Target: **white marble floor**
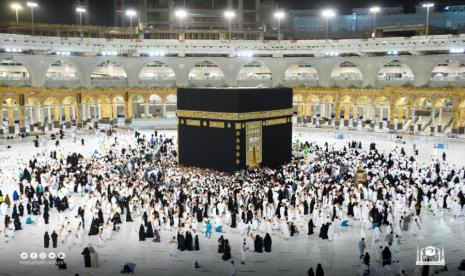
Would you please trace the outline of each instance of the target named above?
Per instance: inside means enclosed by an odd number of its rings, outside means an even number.
[[[176,259],[169,256],[168,240],[175,232],[161,231],[162,243],[144,242],[138,241],[138,225],[134,223],[123,223],[119,232],[114,234],[113,239],[100,248],[96,247],[99,256],[100,268],[84,268],[81,250],[90,243],[97,244],[93,237],[84,236],[82,244],[69,247],[60,243],[56,249],[43,249],[43,235],[46,230],[50,232],[58,228],[56,211],[52,210],[50,225],[26,225],[23,221],[23,230],[15,232],[15,238],[7,243],[0,237],[0,275],[75,275],[117,275],[125,262],[136,263],[136,274],[145,275],[177,275],[181,274],[206,275],[228,275],[228,263],[223,261],[217,252],[217,240],[220,234],[214,233],[209,240],[200,235],[200,252],[180,252]],[[332,241],[320,240],[317,235],[307,236],[305,226],[300,234],[286,241],[282,239],[279,233],[273,233],[273,249],[271,253],[248,253],[247,265],[241,265],[239,244],[241,239],[237,229],[225,228],[224,236],[230,240],[232,247],[232,254],[240,275],[304,275],[310,266],[315,268],[318,263],[322,264],[326,275],[356,275],[360,264],[357,242],[362,236],[367,238],[369,251],[374,264],[374,249],[371,243],[372,230],[363,230],[357,223],[347,229],[336,228],[336,238]],[[401,265],[409,275],[414,275],[417,246],[421,247],[431,245],[444,247],[449,272],[441,275],[459,275],[457,268],[461,260],[465,258],[465,218],[455,219],[446,211],[436,216],[424,213],[422,217],[423,224],[419,235],[414,237],[406,233],[403,238],[400,253],[393,258],[399,261],[390,269],[397,272]],[[322,144],[326,142],[339,147],[352,140],[361,140],[365,149],[372,142],[376,142],[380,149],[387,152],[398,146],[391,137],[385,134],[357,133],[345,133],[348,137],[343,140],[336,139],[336,134],[340,131],[331,131],[295,129],[293,136],[302,140],[310,140]],[[435,156],[442,154],[442,150],[433,149],[434,142],[445,142],[448,146],[445,150],[449,160],[458,166],[465,166],[465,141],[423,137],[405,137],[407,154],[411,152],[413,141],[420,148],[420,160],[426,161]],[[32,142],[13,144],[11,149],[0,151],[0,164],[3,171],[1,177],[5,180],[16,175],[4,175],[5,168],[16,169],[20,163],[39,151],[53,149],[54,145],[39,149],[33,147]],[[29,264],[21,263],[20,253],[38,252],[62,252],[66,253],[67,270],[59,272],[56,266],[48,264]],[[78,151],[85,155],[90,155],[102,137],[88,136],[85,147],[68,139],[62,142],[60,147],[66,151]],[[4,182],[0,187],[3,192],[12,192]],[[195,271],[193,263],[196,258],[202,267]],[[67,213],[70,218],[76,216],[76,209]],[[175,131],[168,131],[167,135],[174,135]]]

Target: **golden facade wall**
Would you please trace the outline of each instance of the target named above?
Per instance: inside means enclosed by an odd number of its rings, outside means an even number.
[[[396,88],[390,87],[377,89],[367,88],[316,88],[294,88],[293,90],[297,116],[312,116],[314,112],[312,105],[320,103],[327,103],[332,104],[332,110],[339,114],[342,109],[345,121],[351,117],[355,117],[364,110],[357,110],[357,105],[367,106],[385,105],[394,111],[389,114],[389,123],[393,125],[394,119],[409,117],[413,110],[419,109],[424,102],[429,102],[436,108],[441,108],[448,102],[452,102],[453,128],[465,127],[465,88],[424,88],[404,87]],[[24,128],[24,107],[35,103],[44,106],[52,106],[53,119],[55,122],[59,115],[59,109],[65,105],[64,111],[67,121],[70,116],[70,106],[76,106],[79,101],[84,105],[89,104],[101,104],[101,118],[110,119],[116,119],[117,106],[122,106],[126,121],[130,122],[133,115],[132,102],[134,98],[143,99],[145,103],[153,95],[157,95],[166,103],[168,95],[176,95],[176,88],[130,88],[64,89],[21,87],[0,87],[0,100],[10,125],[15,121],[19,121],[21,128]],[[81,107],[74,109],[80,114]],[[76,119],[80,121],[80,115]]]

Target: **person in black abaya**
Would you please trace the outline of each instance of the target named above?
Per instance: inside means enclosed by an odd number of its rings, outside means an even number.
[[[328,223],[321,225],[319,237],[322,239],[328,239],[328,235],[327,234],[329,226],[329,224]]]
[[[11,222],[11,220],[9,216],[7,214],[4,219],[4,227],[5,229],[8,228],[8,227]]]
[[[50,238],[49,234],[47,233],[49,232],[45,232],[44,237],[44,248],[49,248]]]
[[[183,251],[187,250],[186,249],[186,244],[184,235],[183,235],[180,233],[179,232],[177,237],[178,239],[178,250]]]
[[[199,251],[200,249],[199,244],[199,240],[198,235],[195,235],[194,244],[194,249],[195,251]]]
[[[348,204],[348,208],[347,215],[353,217],[354,217],[354,205],[356,205],[356,203],[352,203],[352,202]]]
[[[33,214],[32,213],[32,207],[30,202],[28,202],[26,206],[28,216],[29,215]]]
[[[251,210],[247,210],[246,215],[246,224],[250,222],[251,223],[252,223],[253,217],[253,212]]]
[[[48,209],[44,209],[43,217],[44,221],[45,224],[49,224],[49,214]]]
[[[60,201],[60,205],[59,203],[61,211],[63,211],[67,210],[69,206],[68,204],[68,200],[66,196]]]
[[[297,232],[297,230],[295,224],[292,222],[289,223],[290,232],[290,236],[294,236]]]
[[[97,235],[98,235],[99,231],[99,220],[98,218],[94,218],[92,221],[88,235],[90,236]]]
[[[129,208],[127,208],[126,217],[126,222],[133,222],[133,220],[131,216]]]
[[[317,266],[316,270],[316,274],[314,275],[319,276],[324,276],[324,271],[321,264],[319,263]]]
[[[84,256],[84,261],[85,267],[91,267],[91,260],[89,247],[86,247],[81,254]]]
[[[153,231],[152,224],[150,221],[147,226],[145,234],[145,238],[153,238],[154,236]]]
[[[363,263],[369,267],[370,265],[370,256],[368,252],[366,252],[364,257],[363,258]]]
[[[20,216],[22,217],[24,214],[24,207],[22,203],[20,203],[18,207],[19,215]]]
[[[198,208],[196,212],[197,222],[200,223],[203,221],[203,210],[202,208]]]
[[[58,234],[54,231],[53,231],[51,235],[52,243],[52,247],[55,248],[57,247]]]
[[[78,216],[80,217],[82,222],[82,226],[84,227],[84,223],[85,219],[84,221],[85,210],[79,206],[78,211]]]
[[[262,238],[258,235],[257,234],[255,240],[254,244],[254,248],[255,252],[262,253],[263,253],[263,242]]]
[[[98,212],[98,226],[102,226],[104,223],[103,213],[101,209],[99,209]]]
[[[314,234],[314,230],[315,226],[312,219],[310,219],[308,223],[308,235],[312,235]]]
[[[392,263],[391,258],[391,253],[388,247],[387,246],[383,249],[382,254],[382,266],[389,265]]]
[[[154,229],[154,235],[153,242],[161,242],[161,237],[159,231],[156,229]]]
[[[32,214],[36,216],[40,214],[40,206],[38,201],[36,200],[35,199],[32,203]]]
[[[147,212],[144,212],[143,215],[144,225],[147,226],[148,222],[148,217]]]
[[[118,224],[122,224],[121,217],[119,213],[120,212],[115,212],[115,213],[111,219],[111,223],[112,222],[114,226],[114,230],[116,230],[118,225]]]
[[[12,213],[11,217],[12,215],[12,218],[16,218],[14,217],[17,216],[18,213],[16,204],[14,204]]]
[[[430,266],[428,265],[423,265],[421,273],[422,276],[429,276],[430,274]]]
[[[236,212],[232,212],[231,215],[231,226],[229,227],[233,228],[236,228]]]
[[[229,246],[229,242],[226,238],[226,240],[224,240],[224,252],[222,258],[225,261],[229,260],[230,258],[231,260],[231,247]]]
[[[307,275],[310,276],[315,276],[314,272],[312,267],[311,266],[307,272]]]
[[[270,233],[266,233],[264,240],[264,248],[265,252],[271,252],[272,244],[272,240],[270,235],[268,234]]]
[[[143,224],[140,225],[139,234],[139,241],[145,241],[146,233],[145,234],[145,229],[143,225]]]
[[[16,213],[16,216],[14,218],[14,223],[15,231],[22,230],[21,223],[18,215]]]
[[[225,247],[225,243],[223,235],[218,239],[218,253],[220,254],[224,253]]]
[[[193,251],[193,241],[192,234],[188,231],[186,231],[185,238],[185,242],[186,250],[189,251]]]

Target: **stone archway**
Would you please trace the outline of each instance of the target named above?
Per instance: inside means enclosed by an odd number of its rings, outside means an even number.
[[[159,61],[151,61],[144,66],[141,70],[139,74],[139,85],[146,87],[171,87],[175,85],[176,81],[176,76],[174,70],[167,64],[163,62]]]
[[[238,86],[249,87],[272,87],[272,74],[270,69],[264,64],[260,62],[256,61],[252,61],[242,66],[238,73],[237,80]]]
[[[218,66],[218,65],[212,62],[208,61],[201,61],[203,62],[196,63],[189,73],[188,75],[189,85],[193,86],[202,87],[221,87],[225,86],[225,76],[222,70]]]
[[[97,67],[92,71],[91,76],[91,87],[122,87],[127,86],[127,74],[125,70],[122,66],[115,62],[108,60],[106,60],[97,65]]]
[[[289,66],[286,70],[284,74],[284,82],[285,86],[292,87],[302,86],[306,87],[315,86],[318,84],[319,77],[318,72],[315,67],[312,67],[309,63],[305,62],[300,62]]]
[[[332,86],[348,87],[352,86],[361,87],[363,83],[363,75],[361,69],[354,63],[350,61],[343,61],[336,66],[331,73],[330,80]]]
[[[50,64],[50,65],[46,72],[45,81],[45,85],[48,87],[76,87],[80,85],[78,72],[74,65],[67,61],[59,59]]]
[[[13,58],[5,58],[0,63],[0,85],[15,86],[31,85],[30,78],[30,74],[27,68],[21,63],[17,61]]]
[[[457,86],[461,87],[465,86],[465,61],[461,60],[455,60],[449,59],[441,62],[436,65],[433,69],[430,76],[429,83],[433,86]]]
[[[393,60],[383,65],[379,70],[377,74],[377,86],[383,87],[386,86],[398,86],[413,85],[414,79],[414,74],[412,70],[409,65],[404,62],[397,60]]]

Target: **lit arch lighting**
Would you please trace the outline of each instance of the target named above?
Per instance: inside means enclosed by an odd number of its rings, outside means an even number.
[[[112,61],[105,61],[101,63],[96,67],[96,68],[91,74],[91,79],[94,80],[123,80],[127,79],[127,75],[125,71],[122,66]]]
[[[61,60],[57,60],[51,64],[46,73],[46,79],[55,81],[59,80],[70,81],[78,80],[78,74],[76,69],[69,63],[65,61]]]
[[[398,60],[394,60],[384,65],[380,69],[377,76],[377,80],[384,81],[398,81],[405,82],[412,81],[414,80],[414,76],[413,72],[409,66],[405,63]]]
[[[189,77],[188,75],[189,80],[194,81],[223,81],[224,79],[224,74],[222,70],[215,64],[209,61],[204,61],[196,64],[195,65],[189,73]]]
[[[349,61],[345,61],[341,63],[332,71],[331,76],[331,80],[336,81],[348,82],[353,81],[363,81],[363,76],[361,71],[359,67],[353,63]]]
[[[449,82],[450,84],[457,83],[465,83],[465,61],[453,60],[449,59],[439,63],[434,67],[431,73],[430,80],[432,83]]]
[[[23,65],[22,63],[18,62],[12,58],[6,58],[0,62],[0,80],[3,81],[23,81],[28,80],[30,79],[30,75],[27,69]]]
[[[257,61],[253,61],[243,66],[240,70],[237,78],[239,86],[256,87],[260,87],[271,86],[272,76],[270,69],[262,63]]]
[[[139,74],[139,79],[142,80],[175,80],[175,74],[171,67],[165,63],[158,61],[152,61],[144,66],[141,70]]]
[[[310,64],[304,62],[300,62],[300,63],[289,66],[286,70],[284,74],[284,81],[288,84],[293,85],[304,85],[308,86],[312,84],[316,84],[318,82],[319,78],[317,70]]]

